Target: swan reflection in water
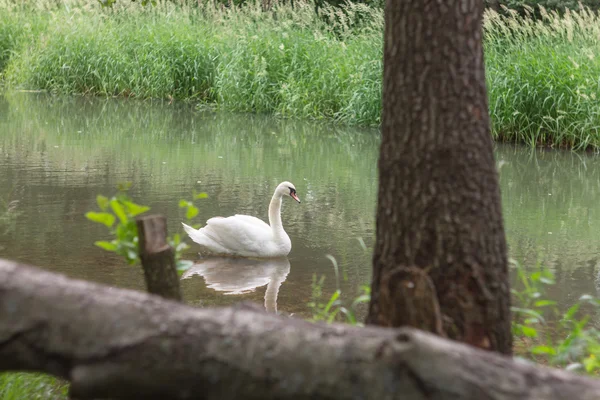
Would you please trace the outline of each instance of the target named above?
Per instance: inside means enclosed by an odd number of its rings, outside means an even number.
[[[238,295],[252,292],[257,288],[267,285],[265,293],[265,307],[268,312],[277,312],[277,299],[280,286],[286,279],[290,271],[290,264],[288,258],[264,259],[255,259],[220,257],[211,257],[201,260],[195,264],[183,274],[182,280],[198,275],[203,277],[208,287],[228,295]]]

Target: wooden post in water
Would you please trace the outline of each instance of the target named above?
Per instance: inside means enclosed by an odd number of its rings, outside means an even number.
[[[139,254],[144,272],[145,280],[148,292],[154,294],[173,300],[182,301],[178,275],[175,262],[174,252],[167,242],[167,231],[166,218],[161,215],[149,215],[136,218],[139,241]]]

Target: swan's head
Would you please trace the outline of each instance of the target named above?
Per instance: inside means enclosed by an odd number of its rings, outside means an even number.
[[[291,197],[299,203],[301,203],[301,202],[297,195],[295,186],[290,182],[285,181],[280,184],[279,184],[276,190],[276,193],[280,196],[285,196],[289,195]]]

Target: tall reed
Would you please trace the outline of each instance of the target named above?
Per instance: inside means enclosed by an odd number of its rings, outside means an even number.
[[[493,12],[487,12],[485,22],[485,38],[486,62],[491,112],[494,128],[494,136],[499,140],[523,142],[533,145],[544,144],[577,148],[600,147],[600,103],[598,98],[600,86],[600,16],[585,9],[579,12],[567,12],[562,16],[540,8],[541,19],[535,20],[526,16],[522,18],[514,13],[504,18]]]
[[[41,89],[55,92],[184,99],[214,104],[231,110],[275,113],[279,115],[318,118],[332,118],[352,124],[377,124],[379,120],[381,78],[381,11],[358,5],[349,7],[345,14],[326,9],[337,21],[330,24],[323,23],[308,4],[298,4],[293,8],[284,6],[266,14],[256,6],[222,11],[211,6],[193,7],[178,5],[168,2],[144,8],[135,3],[121,2],[114,10],[106,10],[90,5],[72,6],[71,11],[57,12],[48,17],[48,28],[37,41],[13,58],[6,71],[6,80],[13,86],[31,89]],[[358,19],[359,14],[371,21],[379,21],[359,28],[350,27],[349,22]]]

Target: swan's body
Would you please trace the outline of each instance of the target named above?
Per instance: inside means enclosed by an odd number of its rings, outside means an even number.
[[[244,215],[236,215],[225,218],[221,217],[215,217],[208,220],[205,227],[197,230],[185,224],[183,226],[191,239],[213,254],[266,258],[287,256],[291,250],[291,240],[283,228],[281,217],[281,211],[282,197],[288,195],[299,202],[294,185],[289,182],[283,182],[277,186],[274,193],[269,206],[269,221],[270,225],[255,217]]]

